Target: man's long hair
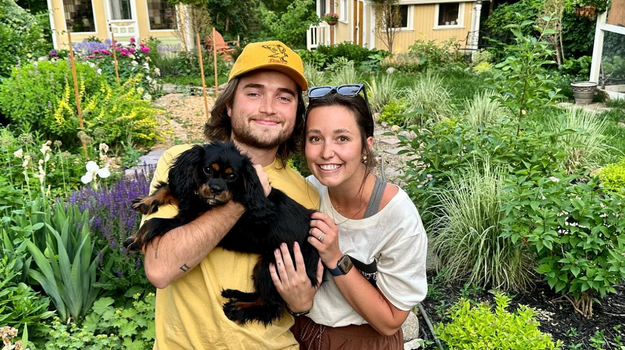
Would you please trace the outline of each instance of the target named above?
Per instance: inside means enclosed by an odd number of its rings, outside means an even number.
[[[204,135],[206,140],[215,141],[230,141],[232,132],[231,119],[227,112],[227,105],[232,106],[238,85],[240,81],[240,77],[234,77],[228,84],[223,92],[217,99],[211,111],[211,117],[204,127]],[[304,125],[305,106],[300,88],[298,87],[297,95],[298,101],[295,124],[291,135],[288,140],[279,146],[276,155],[282,162],[284,166],[292,153],[297,153],[300,151],[301,141]]]

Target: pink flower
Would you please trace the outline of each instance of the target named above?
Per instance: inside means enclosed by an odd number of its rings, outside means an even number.
[[[135,38],[133,37],[131,37],[130,40],[131,43],[134,43],[135,42]]]
[[[95,58],[94,57],[93,53],[92,55],[87,56],[91,59]]]
[[[150,48],[148,47],[142,47],[140,50],[145,53],[146,53],[146,54],[150,52]]]
[[[143,47],[145,46],[145,43],[141,42],[143,43],[140,43],[140,46]]]
[[[101,51],[98,50],[95,50],[94,49],[93,54],[97,54]]]
[[[134,47],[130,47],[129,50],[131,53],[134,53],[135,49]]]
[[[103,56],[101,55],[99,55],[98,58],[103,58]]]
[[[112,55],[110,54],[112,53],[107,50],[102,50],[101,53],[107,55]]]

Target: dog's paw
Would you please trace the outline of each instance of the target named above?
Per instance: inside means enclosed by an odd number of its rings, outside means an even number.
[[[144,215],[148,215],[157,212],[160,204],[157,201],[148,199],[151,197],[147,197],[145,198],[141,198],[133,200],[132,203],[131,208],[136,211]]]

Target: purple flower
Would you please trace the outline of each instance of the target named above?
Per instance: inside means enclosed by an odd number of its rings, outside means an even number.
[[[115,273],[115,275],[119,278],[123,278],[123,274],[121,270],[119,268]]]
[[[57,57],[58,55],[56,51],[57,50],[52,50],[49,52],[49,56],[52,57]]]

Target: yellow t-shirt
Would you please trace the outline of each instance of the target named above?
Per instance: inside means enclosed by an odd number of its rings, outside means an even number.
[[[254,285],[251,277],[258,255],[233,252],[216,247],[196,267],[164,289],[157,289],[156,298],[156,338],[154,349],[160,350],[189,349],[197,350],[204,349],[298,349],[298,345],[289,329],[293,323],[293,319],[286,311],[283,317],[267,327],[257,322],[249,323],[243,326],[229,320],[225,315],[222,309],[225,299],[221,297],[221,289],[234,289],[244,291],[254,291]],[[264,169],[268,174],[273,187],[281,190],[298,202],[308,208],[318,208],[319,198],[317,190],[296,172],[288,167],[281,167],[280,161],[276,160]],[[159,181],[167,181],[169,169],[179,154],[191,147],[190,145],[180,145],[168,149],[160,158],[151,184],[152,190]],[[162,207],[151,217],[174,217],[178,209],[170,205]]]

